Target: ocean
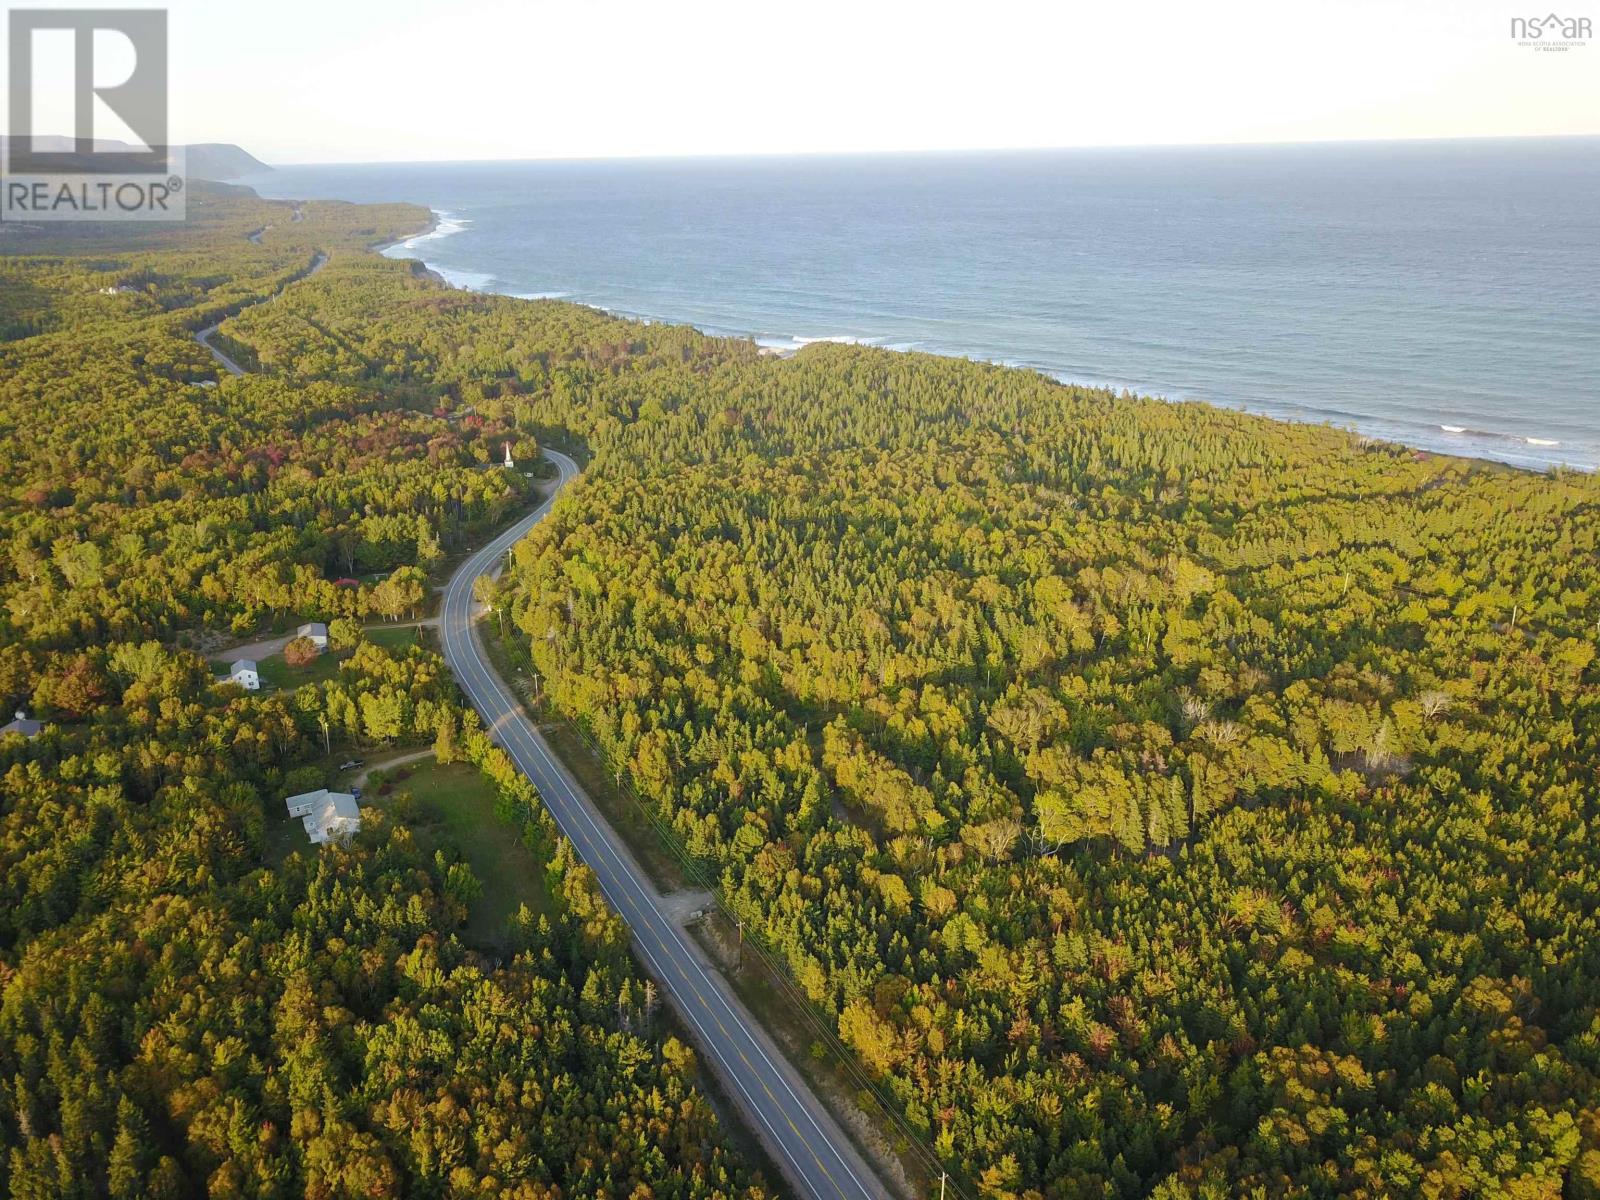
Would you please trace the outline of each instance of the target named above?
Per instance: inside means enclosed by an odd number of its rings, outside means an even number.
[[[862,156],[285,167],[241,181],[272,197],[416,201],[437,211],[438,228],[386,252],[423,261],[457,286],[527,297],[558,297],[645,319],[681,322],[783,348],[832,339],[1029,366],[1066,380],[1346,427],[1425,449],[1487,457],[1523,466],[1600,468],[1600,138]]]

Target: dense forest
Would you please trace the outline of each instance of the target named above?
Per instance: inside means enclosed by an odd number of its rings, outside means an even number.
[[[31,335],[0,343],[0,502],[6,551],[0,570],[6,642],[56,646],[208,627],[247,631],[278,615],[310,609],[360,615],[371,610],[370,591],[335,588],[335,582],[410,565],[430,567],[472,533],[497,524],[526,491],[521,474],[486,470],[510,439],[529,459],[536,448],[507,425],[407,402],[407,397],[341,385],[332,369],[314,380],[224,375],[192,334],[307,274],[320,251],[331,255],[330,276],[366,260],[362,246],[425,220],[419,210],[312,204],[296,222],[287,207],[222,196],[197,206],[182,236],[145,233],[130,249],[112,253],[88,238],[58,237],[44,253],[0,257],[4,320]],[[33,251],[27,235],[11,235],[4,248]]]
[[[1425,456],[1332,431],[1061,386],[1028,372],[850,348],[816,347],[790,362],[724,369],[698,393],[647,412],[630,386],[604,402],[627,423],[602,435],[584,482],[519,551],[512,611],[559,706],[583,719],[791,965],[797,979],[945,1157],[995,1196],[1587,1196],[1600,1193],[1600,808],[1600,688],[1594,663],[1600,610],[1600,488],[1592,477],[1536,475]]]
[[[371,277],[370,326],[340,304],[328,323],[383,382],[432,377],[593,456],[583,481],[521,548],[501,605],[522,632],[555,706],[586,724],[887,1088],[913,1125],[983,1194],[996,1196],[1595,1195],[1600,1187],[1600,951],[1596,847],[1600,486],[1584,475],[1537,475],[1417,453],[1330,430],[1059,385],[1029,372],[859,348],[816,346],[785,362],[686,333],[675,362],[651,359],[640,327],[554,370],[521,352],[517,330],[553,306],[451,296],[392,275]],[[256,335],[288,369],[304,371],[328,353],[281,305],[250,314]]]
[[[1591,477],[1539,476],[1428,458],[1330,431],[1062,387],[1030,373],[850,348],[821,346],[785,363],[724,370],[697,394],[646,413],[626,388],[609,405],[639,418],[602,437],[582,486],[519,550],[512,611],[559,706],[583,719],[791,965],[796,978],[944,1156],[995,1196],[1592,1195],[1600,1185],[1600,851],[1593,833],[1600,793],[1600,697],[1594,663],[1600,603],[1600,489]]]
[[[1600,1196],[1600,481],[1577,474],[1534,475],[1199,406],[1062,386],[1038,374],[918,355],[818,344],[787,361],[742,344],[572,307],[460,293],[358,249],[413,216],[307,205],[305,221],[236,247],[255,222],[244,197],[188,262],[154,261],[107,321],[128,366],[51,364],[86,304],[80,290],[144,259],[105,250],[5,264],[28,302],[7,301],[0,395],[8,425],[7,692],[40,697],[62,717],[58,739],[135,719],[125,698],[75,714],[58,700],[101,678],[100,696],[127,685],[100,643],[206,625],[250,628],[282,611],[360,613],[377,588],[337,589],[336,576],[428,560],[513,504],[518,483],[488,469],[498,443],[559,443],[587,458],[584,476],[517,552],[509,586],[496,593],[552,704],[584,724],[970,1190],[989,1197]],[[182,897],[181,871],[220,889],[225,858],[242,885],[296,887],[248,862],[248,800],[237,833],[210,861],[180,848],[174,829],[140,862],[149,899],[118,906],[96,867],[119,820],[99,817],[92,797],[108,787],[144,821],[189,802],[171,754],[163,773],[85,759],[72,776],[41,774],[54,800],[30,801],[27,769],[46,747],[17,748],[4,798],[9,858],[43,897],[28,929],[0,934],[9,1023],[15,982],[60,960],[27,949],[40,939],[88,940],[96,920],[149,920]],[[33,1081],[144,1045],[144,982],[95,1009],[123,1040],[30,1032],[41,1067],[0,1063],[32,1108],[0,1091],[0,1131],[17,1145],[11,1171],[47,1175],[21,1122],[87,1127]],[[200,283],[266,295],[333,246],[327,268],[223,322],[220,336],[259,376],[193,392],[177,380],[215,377],[186,334],[240,306],[194,303]],[[167,1098],[219,1068],[197,1049],[164,1075],[129,1061],[128,1088]],[[254,1158],[199,1148],[167,1099],[158,1135],[190,1172]],[[139,414],[161,388],[194,413],[170,427],[101,427],[105,412]],[[371,1107],[338,1110],[395,1170],[408,1170]],[[449,908],[447,867],[387,886]],[[371,1100],[384,1053],[343,1056],[351,1090]],[[120,1134],[104,1105],[78,1143],[111,1157]],[[192,792],[279,767],[198,768]],[[62,383],[69,370],[109,373],[100,400]],[[54,979],[38,983],[55,1012],[88,1012]],[[59,829],[103,830],[71,857]],[[302,741],[318,726],[310,709],[283,718]],[[396,481],[435,489],[391,506]],[[298,227],[333,211],[315,248]],[[249,741],[292,762],[272,731]]]
[[[396,651],[365,640],[360,623],[418,602],[423,573],[521,502],[530,481],[496,466],[504,442],[531,459],[536,439],[452,399],[269,371],[229,378],[192,335],[307,278],[321,254],[330,276],[363,270],[368,244],[424,224],[420,209],[266,204],[243,192],[195,190],[188,226],[6,230],[0,258],[0,693],[46,723],[38,737],[0,736],[0,1194],[20,1197],[679,1197],[759,1199],[766,1188],[730,1148],[702,1091],[695,1054],[675,1038],[656,994],[635,969],[623,929],[523,778],[463,710],[441,659],[419,645]],[[458,852],[424,843],[402,802],[364,808],[362,831],[349,845],[285,850],[283,797],[330,782],[327,749],[434,744],[441,760],[472,763],[491,781],[499,814],[543,862],[548,902],[482,944],[463,931],[482,884]],[[318,617],[353,647],[327,679],[253,696],[217,682],[189,642]],[[575,352],[565,324],[526,334],[553,361]]]

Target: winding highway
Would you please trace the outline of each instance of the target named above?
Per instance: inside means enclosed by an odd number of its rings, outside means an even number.
[[[670,916],[659,892],[570,772],[563,766],[485,655],[475,622],[480,614],[472,589],[477,577],[498,574],[511,547],[547,514],[562,489],[580,473],[576,464],[566,455],[546,448],[545,455],[558,469],[557,485],[540,505],[470,556],[449,580],[437,624],[444,656],[466,696],[484,719],[486,729],[535,785],[561,829],[596,876],[607,900],[626,922],[642,958],[744,1116],[797,1195],[816,1200],[891,1200],[888,1192],[835,1121],[698,946]],[[211,343],[220,321],[193,334],[229,374],[244,375],[245,369]],[[306,269],[286,282],[285,286],[318,273],[329,260],[320,250]],[[303,219],[297,205],[292,220]]]
[[[194,340],[210,352],[219,365],[232,376],[242,376],[247,373],[242,366],[215,346],[211,340],[223,322],[219,321],[194,333]],[[287,286],[316,274],[328,263],[328,254],[318,251],[308,269],[296,274],[267,299],[275,299]],[[269,226],[246,236],[248,240],[259,243],[260,236]]]
[[[449,580],[438,624],[444,655],[463,691],[484,719],[486,729],[534,783],[564,834],[596,875],[608,901],[627,923],[650,974],[663,988],[699,1048],[796,1193],[816,1200],[882,1200],[890,1195],[843,1132],[695,942],[665,913],[661,895],[572,775],[559,760],[485,656],[475,622],[479,613],[472,586],[479,576],[497,574],[510,548],[547,514],[560,490],[578,474],[577,465],[564,454],[544,451],[560,472],[556,487],[542,504],[469,557]]]

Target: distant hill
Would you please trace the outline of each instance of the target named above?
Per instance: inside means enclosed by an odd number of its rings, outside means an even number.
[[[186,145],[186,174],[191,178],[222,181],[272,170],[263,163],[237,145],[225,143],[203,143]],[[37,149],[52,152],[70,151],[74,149],[73,139],[62,136],[44,135],[35,139]],[[128,143],[100,138],[95,144],[96,150],[126,150],[135,148]],[[0,155],[4,155],[8,139],[0,135]]]
[[[228,143],[190,144],[187,148],[187,174],[197,178],[219,181],[270,171],[271,167],[257,159],[237,145]]]

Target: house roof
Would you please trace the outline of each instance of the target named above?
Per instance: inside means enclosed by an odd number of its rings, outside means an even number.
[[[43,730],[43,723],[34,719],[18,717],[0,728],[0,735],[15,733],[30,738],[35,736]]]
[[[360,827],[361,821],[360,808],[353,794],[330,792],[322,799],[313,805],[311,810],[301,819],[306,832],[314,844],[323,844],[334,838],[342,837]]]
[[[359,804],[353,795],[348,793],[329,793],[326,801],[320,810],[313,813],[324,823],[333,818],[359,818],[360,812]]]
[[[236,675],[244,671],[256,671],[257,667],[255,660],[244,658],[233,661],[230,667],[230,674]]]
[[[334,817],[359,817],[360,807],[353,794],[330,791],[324,788],[286,798],[285,805],[290,812],[299,807],[307,806],[312,810],[308,819],[315,819],[319,824]]]
[[[285,801],[286,807],[290,812],[304,804],[314,806],[320,801],[329,795],[328,789],[323,788],[313,791],[287,797]]]
[[[300,626],[296,633],[302,636],[327,636],[328,630],[326,623],[322,622],[310,622]]]

